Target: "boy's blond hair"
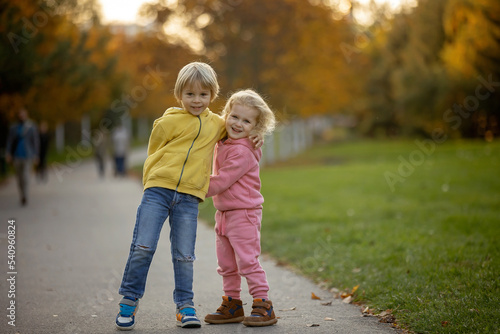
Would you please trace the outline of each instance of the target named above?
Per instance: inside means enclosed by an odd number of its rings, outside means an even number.
[[[249,89],[239,91],[231,95],[224,108],[222,114],[222,115],[226,120],[233,106],[236,105],[240,105],[257,110],[259,113],[256,126],[252,131],[252,134],[259,134],[263,136],[272,133],[275,127],[276,123],[275,117],[273,112],[261,96],[256,91]]]
[[[174,89],[174,96],[180,104],[182,97],[182,92],[184,88],[197,82],[201,85],[201,87],[209,89],[211,93],[211,101],[213,101],[217,96],[219,92],[219,85],[217,80],[217,76],[215,72],[211,66],[205,63],[201,62],[193,62],[184,66],[180,71],[178,75]]]

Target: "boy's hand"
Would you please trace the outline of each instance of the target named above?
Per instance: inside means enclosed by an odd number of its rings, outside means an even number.
[[[253,135],[249,136],[249,139],[254,143],[254,147],[257,149],[262,147],[264,143],[264,139],[262,135],[258,134]]]

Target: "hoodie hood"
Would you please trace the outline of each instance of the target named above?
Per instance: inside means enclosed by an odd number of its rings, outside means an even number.
[[[225,140],[223,144],[226,145],[242,145],[248,148],[254,155],[256,158],[259,162],[262,156],[262,152],[261,148],[257,149],[254,147],[254,143],[248,138],[233,139],[229,138]]]
[[[163,116],[179,114],[189,114],[193,116],[194,117],[198,117],[191,114],[186,110],[182,108],[178,107],[170,107],[172,108],[168,108],[164,113]],[[203,117],[208,117],[208,116],[210,112],[209,108],[207,108],[198,116]]]

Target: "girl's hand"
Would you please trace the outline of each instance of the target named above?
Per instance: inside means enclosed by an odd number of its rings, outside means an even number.
[[[264,139],[262,135],[258,134],[254,134],[254,135],[249,136],[249,139],[254,143],[254,147],[257,149],[261,148],[262,147],[264,143]]]

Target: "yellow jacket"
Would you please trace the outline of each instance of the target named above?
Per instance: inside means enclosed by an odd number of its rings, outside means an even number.
[[[152,187],[161,187],[192,195],[204,200],[208,189],[212,158],[215,144],[226,135],[224,118],[211,112],[208,108],[198,116],[194,116],[182,108],[168,108],[162,117],[158,118],[154,123],[148,146],[148,156],[145,162],[143,172],[143,179],[144,189]]]

